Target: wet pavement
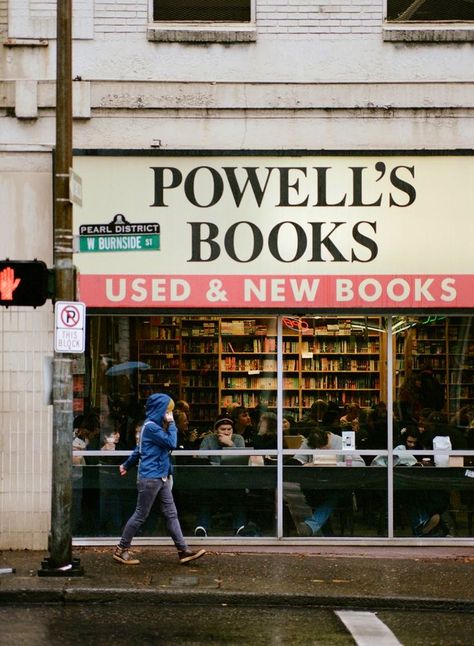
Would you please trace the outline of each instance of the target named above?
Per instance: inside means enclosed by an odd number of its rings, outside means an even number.
[[[0,604],[13,603],[59,602],[64,603],[82,602],[179,603],[341,607],[378,609],[389,608],[414,608],[474,611],[474,549],[470,547],[395,547],[261,546],[211,547],[202,559],[185,565],[180,565],[173,547],[136,547],[134,552],[142,562],[136,566],[123,565],[112,560],[112,547],[74,548],[73,555],[84,569],[84,576],[38,577],[46,553],[33,551],[0,551],[0,576]],[[7,573],[11,567],[15,572]]]

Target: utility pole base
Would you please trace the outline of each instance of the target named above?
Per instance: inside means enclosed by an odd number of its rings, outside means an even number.
[[[37,572],[38,576],[43,577],[67,577],[65,578],[84,576],[84,570],[80,563],[80,559],[76,558],[73,558],[71,563],[59,568],[54,566],[50,561],[50,558],[45,558],[42,562],[42,567]]]

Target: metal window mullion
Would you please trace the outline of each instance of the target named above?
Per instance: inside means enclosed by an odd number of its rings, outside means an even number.
[[[393,483],[393,395],[393,336],[392,329],[393,317],[388,315],[387,334],[387,422],[387,446],[388,450],[387,469],[387,494],[388,516],[388,538],[394,538],[394,506]]]
[[[283,419],[283,351],[282,328],[282,317],[278,315],[277,320],[277,426],[278,430],[277,437],[277,448],[278,452],[277,467],[277,496],[276,500],[277,512],[277,538],[280,539],[283,537],[283,448],[283,433],[282,429]]]

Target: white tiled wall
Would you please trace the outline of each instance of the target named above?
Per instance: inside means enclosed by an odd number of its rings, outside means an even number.
[[[44,404],[43,397],[44,381],[42,360],[52,352],[53,315],[51,306],[45,306],[36,310],[21,308],[0,308],[0,549],[46,549],[50,520],[51,486],[51,451],[52,407]]]

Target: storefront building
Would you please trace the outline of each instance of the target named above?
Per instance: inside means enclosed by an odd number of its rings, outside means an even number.
[[[138,2],[120,11],[109,3],[85,1],[74,4],[74,171],[82,180],[82,206],[74,205],[74,263],[77,269],[77,299],[87,307],[86,351],[74,360],[73,534],[75,544],[113,544],[135,502],[135,477],[118,478],[117,465],[135,444],[148,394],[162,391],[190,405],[189,421],[175,455],[175,491],[185,534],[197,542],[420,544],[473,544],[474,488],[474,278],[472,267],[474,150],[472,60],[472,3],[457,2],[456,14],[443,15],[435,2],[421,12],[416,3],[385,1],[316,6],[246,2],[218,3],[230,13],[195,16],[184,3]],[[52,267],[54,135],[54,7],[27,0],[4,3],[3,36],[0,192],[6,211],[0,257],[42,258]],[[51,302],[34,310],[4,309],[1,314],[0,548],[46,548],[49,523],[52,421],[47,389],[54,325]],[[236,416],[240,408],[248,410],[251,429],[236,429],[247,441],[240,449],[208,451],[199,446],[222,414]],[[159,515],[149,521],[137,543],[154,544],[170,541]]]
[[[80,297],[89,310],[89,351],[77,367],[75,402],[85,441],[100,439],[95,452],[81,451],[79,495],[98,503],[95,516],[78,514],[75,523],[79,537],[117,535],[133,504],[134,480],[122,481],[108,450],[133,450],[148,394],[164,392],[191,408],[176,453],[175,489],[186,533],[207,540],[262,540],[447,539],[472,536],[472,480],[474,464],[472,418],[474,332],[469,308],[474,280],[467,261],[469,240],[456,234],[452,222],[441,217],[449,209],[456,213],[456,226],[469,231],[473,204],[462,190],[473,171],[472,156],[404,153],[366,154],[279,153],[149,154],[141,151],[77,153],[74,166],[88,188],[88,206],[75,207],[74,226]],[[228,415],[236,422],[240,412],[248,412],[247,426],[234,428],[245,440],[240,449],[205,451],[216,419]],[[157,523],[145,530],[144,542],[167,534]],[[98,461],[98,478],[89,483],[84,478],[95,469],[86,460]],[[420,248],[420,242],[431,227],[430,243]],[[326,431],[322,445],[316,428]],[[453,254],[442,253],[448,244]]]

